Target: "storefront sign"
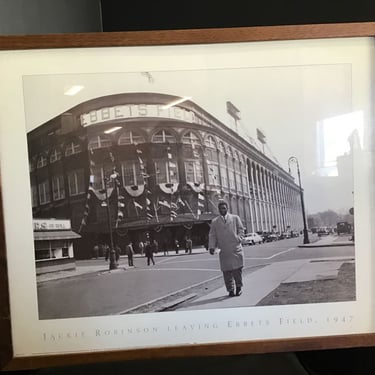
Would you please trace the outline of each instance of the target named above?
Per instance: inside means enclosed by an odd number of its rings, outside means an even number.
[[[135,105],[122,105],[98,109],[81,115],[81,125],[84,127],[110,121],[122,119],[148,117],[165,118],[189,122],[190,123],[196,122],[195,113],[189,110],[176,106],[174,106],[166,109],[164,105],[137,104]]]
[[[69,230],[71,229],[71,225],[70,220],[64,220],[44,219],[34,219],[33,221],[33,225],[34,231],[45,231],[52,230],[50,231],[63,230]]]

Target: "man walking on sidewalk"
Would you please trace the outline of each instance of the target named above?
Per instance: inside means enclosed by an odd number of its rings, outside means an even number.
[[[211,255],[214,255],[216,247],[220,249],[219,257],[220,261],[220,265],[223,275],[225,285],[230,297],[242,295],[242,285],[243,251],[241,243],[244,235],[244,229],[240,217],[236,215],[228,214],[228,204],[222,201],[218,205],[220,215],[212,220],[209,236],[209,250]],[[236,285],[236,291],[234,288]]]

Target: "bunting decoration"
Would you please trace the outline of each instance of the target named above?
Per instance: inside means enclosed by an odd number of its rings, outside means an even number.
[[[135,185],[131,186],[126,186],[124,187],[126,191],[132,198],[136,198],[140,196],[144,193],[145,187],[145,185]]]
[[[198,194],[198,207],[197,214],[199,217],[202,213],[202,209],[204,208],[204,204],[205,198],[203,194],[199,193]]]
[[[119,194],[119,186],[117,186],[117,213],[116,226],[114,227],[118,228],[119,223],[123,220],[124,216],[124,212],[123,210],[125,207],[125,202],[124,204],[125,197]],[[118,182],[118,177],[117,180]]]
[[[171,207],[171,205],[165,200],[157,202],[160,204],[158,205],[160,205],[170,209]]]
[[[148,221],[154,218],[154,217],[151,213],[151,201],[147,196],[146,198],[146,218]]]
[[[192,182],[187,182],[187,184],[193,191],[197,193],[201,193],[205,189],[205,185],[204,183]]]
[[[91,185],[88,190],[88,192],[86,196],[85,208],[83,214],[83,216],[81,220],[80,226],[78,230],[78,234],[79,232],[80,234],[83,229],[83,227],[87,225],[87,220],[89,215],[90,209],[90,207],[89,202],[91,198],[90,189]]]
[[[176,203],[182,205],[180,206],[185,207],[186,205],[184,201],[183,201],[181,197],[179,197],[176,202]]]
[[[168,194],[173,194],[177,192],[179,185],[178,183],[160,183],[159,186],[160,189],[163,193]]]

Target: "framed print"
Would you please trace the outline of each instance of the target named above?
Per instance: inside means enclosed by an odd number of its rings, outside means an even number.
[[[375,23],[350,24],[37,36],[0,37],[0,156],[2,206],[1,211],[1,329],[2,365],[5,370],[111,360],[337,348],[375,345],[373,226],[374,222],[374,43]]]

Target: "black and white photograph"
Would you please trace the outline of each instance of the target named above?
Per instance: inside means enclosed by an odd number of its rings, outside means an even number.
[[[351,77],[350,66],[345,64],[328,65],[274,66],[249,68],[138,72],[109,74],[27,76],[23,80],[32,202],[39,319],[53,319],[139,313],[352,301],[356,300],[353,162],[353,156],[363,145],[363,113],[352,106]]]
[[[115,351],[129,351],[208,346],[240,344],[257,346],[261,342],[284,345],[330,338],[366,334],[373,331],[372,286],[374,282],[373,241],[373,160],[373,42],[366,38],[337,39],[152,46],[47,49],[6,53],[1,61],[0,78],[6,90],[0,90],[1,170],[10,312],[12,316],[12,345],[15,355],[24,356]]]

